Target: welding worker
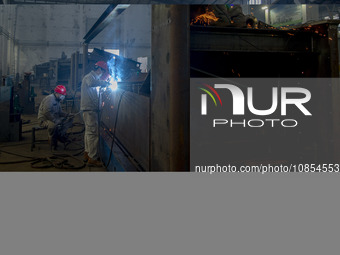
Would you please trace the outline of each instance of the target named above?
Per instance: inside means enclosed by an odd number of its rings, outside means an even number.
[[[99,167],[103,166],[99,157],[99,132],[98,128],[99,100],[99,93],[97,89],[99,87],[106,87],[110,84],[106,81],[110,76],[108,67],[106,62],[100,61],[95,64],[94,68],[91,72],[84,76],[82,81],[81,92],[81,98],[80,109],[83,113],[83,118],[85,126],[84,144],[85,146],[84,157],[84,161],[91,165]]]
[[[50,146],[51,144],[52,149],[56,149],[58,140],[65,144],[68,140],[66,132],[68,128],[72,127],[73,119],[73,114],[68,114],[62,111],[60,103],[65,98],[66,94],[66,88],[62,85],[55,86],[54,93],[53,93],[45,97],[42,101],[39,107],[38,115],[38,119],[41,127],[47,128],[48,132],[48,139]]]

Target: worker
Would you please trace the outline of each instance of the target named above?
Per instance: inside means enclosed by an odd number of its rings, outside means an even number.
[[[48,140],[50,145],[53,150],[57,149],[58,140],[64,144],[69,141],[67,137],[67,129],[72,127],[73,120],[74,114],[68,114],[62,111],[60,103],[65,98],[66,94],[66,89],[63,85],[59,85],[55,87],[55,88],[53,93],[45,97],[42,101],[39,107],[38,115],[38,119],[41,127],[47,128],[48,132]]]
[[[94,68],[91,72],[84,76],[82,81],[81,92],[81,98],[80,109],[83,113],[83,118],[85,126],[84,143],[85,147],[84,156],[84,161],[93,166],[101,167],[102,165],[99,156],[99,132],[98,128],[99,100],[99,93],[97,89],[99,87],[106,87],[110,84],[106,81],[110,76],[108,67],[106,62],[100,61],[95,64]]]

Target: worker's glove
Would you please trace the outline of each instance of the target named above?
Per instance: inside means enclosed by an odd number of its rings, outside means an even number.
[[[48,128],[48,123],[45,121],[41,121],[40,123],[40,127],[44,128]]]
[[[100,85],[100,88],[105,88],[109,86],[111,84],[107,81],[102,81]]]

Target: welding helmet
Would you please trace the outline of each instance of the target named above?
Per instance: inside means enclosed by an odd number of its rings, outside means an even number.
[[[108,72],[108,67],[106,62],[102,61],[98,61],[95,65],[96,67],[100,67],[101,68],[107,72]]]
[[[109,72],[106,72],[102,74],[100,78],[100,80],[107,81],[110,77],[110,76]]]
[[[61,85],[58,85],[54,90],[55,92],[60,94],[66,96],[66,90],[65,86]]]
[[[95,65],[96,68],[100,67],[101,68],[105,71],[100,78],[101,80],[105,80],[106,81],[109,77],[110,75],[108,67],[106,62],[102,61],[98,61]]]

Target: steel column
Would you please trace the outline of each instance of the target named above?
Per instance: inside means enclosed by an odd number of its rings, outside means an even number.
[[[83,69],[83,73],[82,77],[83,77],[87,74],[88,58],[88,44],[84,43],[83,46],[83,63],[82,67]]]
[[[7,54],[8,44],[8,39],[5,37],[3,37],[3,48],[2,53],[3,51],[2,60],[2,65],[3,75],[7,75],[8,74],[7,71],[7,60],[8,52]]]
[[[190,163],[189,154],[189,130],[190,108],[189,110],[190,97],[189,40],[189,6],[181,5],[152,5],[152,73],[151,84],[152,88],[151,95],[151,132],[150,139],[151,171],[188,171]]]
[[[74,76],[75,88],[76,90],[79,82],[79,57],[80,55],[78,50],[75,54],[74,65]]]
[[[11,68],[12,60],[12,41],[9,37],[7,46],[7,73],[9,76],[12,72]]]
[[[4,58],[3,57],[4,52],[3,51],[3,40],[4,36],[2,34],[2,28],[0,25],[0,59]],[[0,61],[0,79],[3,73],[2,61]]]
[[[75,90],[75,81],[74,77],[75,75],[75,54],[74,52],[71,56],[70,72],[70,84],[72,89]]]
[[[15,46],[14,57],[15,61],[14,59],[15,63],[15,74],[19,73],[20,61],[20,45],[16,39]]]

